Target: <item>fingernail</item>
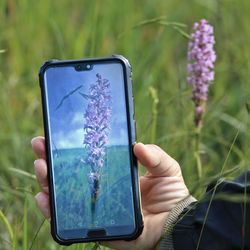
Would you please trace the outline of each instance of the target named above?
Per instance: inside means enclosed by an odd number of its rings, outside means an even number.
[[[34,162],[34,165],[36,165],[36,163],[40,160],[36,159]]]
[[[33,144],[33,142],[37,139],[41,138],[41,136],[35,136],[37,137],[33,137],[31,140],[31,144]]]
[[[32,145],[34,141],[36,138],[37,137],[33,137],[31,140],[31,145]]]
[[[141,142],[137,142],[137,144],[143,144],[143,145],[145,144]]]
[[[145,144],[141,142],[136,143],[139,144],[143,146],[145,146]]]
[[[39,199],[40,194],[41,195],[40,191],[39,193],[37,193],[34,197],[37,202]]]

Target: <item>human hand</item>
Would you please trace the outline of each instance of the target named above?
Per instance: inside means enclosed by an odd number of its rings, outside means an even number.
[[[101,242],[103,245],[120,250],[135,249],[145,250],[154,248],[161,237],[164,225],[169,212],[175,207],[177,203],[188,196],[189,192],[184,182],[179,164],[159,147],[152,144],[145,145],[141,143],[137,143],[134,147],[134,154],[142,165],[147,169],[147,173],[143,176],[140,177],[140,187],[141,191],[142,207],[144,218],[144,228],[142,233],[136,240],[130,241],[113,241]],[[47,171],[45,148],[45,139],[42,137],[37,137],[32,140],[32,147],[38,158],[34,163],[36,176],[42,190],[35,197],[39,208],[46,218],[50,218],[49,192],[48,188]]]

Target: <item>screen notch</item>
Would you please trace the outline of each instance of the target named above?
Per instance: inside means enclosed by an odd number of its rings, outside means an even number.
[[[74,67],[76,71],[88,71],[92,70],[94,65],[92,64],[94,63],[79,63],[74,66]]]

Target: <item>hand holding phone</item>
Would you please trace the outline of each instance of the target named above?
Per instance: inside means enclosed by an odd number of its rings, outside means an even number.
[[[115,241],[104,241],[100,243],[111,248],[122,250],[145,249],[154,249],[156,245],[159,241],[163,233],[163,228],[170,211],[174,208],[177,203],[189,195],[189,193],[182,177],[180,168],[177,162],[157,146],[155,145],[143,145],[142,142],[134,145],[134,153],[139,161],[148,171],[145,176],[140,176],[140,183],[142,199],[142,205],[144,217],[144,226],[142,234],[137,239],[130,241],[125,241],[121,240]],[[32,147],[39,160],[35,161],[35,171],[37,178],[42,190],[36,196],[38,206],[45,217],[50,219],[50,211],[48,187],[47,174],[47,167],[45,159],[45,141],[43,137],[37,137],[32,140]]]

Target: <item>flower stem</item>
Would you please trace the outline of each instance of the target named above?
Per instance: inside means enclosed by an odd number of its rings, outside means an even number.
[[[197,170],[198,179],[201,179],[202,175],[202,164],[200,154],[200,140],[201,130],[201,126],[197,126],[199,127],[196,127],[195,132],[195,139],[194,152],[194,156],[196,160],[196,164]]]
[[[150,86],[149,89],[149,93],[153,101],[152,106],[152,119],[151,134],[151,138],[150,136],[151,143],[155,143],[156,142],[157,134],[157,124],[158,110],[158,106],[157,108],[159,101],[158,96],[157,89],[156,89],[152,86]]]

